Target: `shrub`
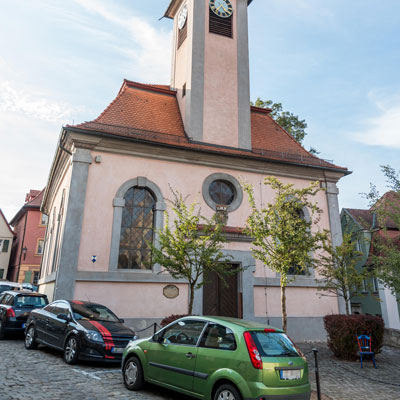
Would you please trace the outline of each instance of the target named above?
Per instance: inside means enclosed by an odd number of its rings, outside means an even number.
[[[357,359],[358,345],[356,336],[363,334],[371,336],[372,340],[372,350],[376,353],[380,352],[383,343],[384,327],[384,320],[380,317],[365,315],[328,315],[324,317],[324,325],[328,335],[328,346],[335,356],[341,359],[349,360],[353,360]]]
[[[183,314],[181,315],[177,314],[173,314],[171,315],[166,317],[160,322],[161,327],[163,327],[178,319],[188,316],[188,314]]]

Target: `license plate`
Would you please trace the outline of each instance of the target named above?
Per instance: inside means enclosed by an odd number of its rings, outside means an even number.
[[[111,351],[112,353],[117,354],[122,354],[124,352],[124,348],[113,347]]]
[[[293,380],[300,379],[301,377],[301,370],[299,369],[295,369],[297,370],[280,370],[280,379],[283,380]]]

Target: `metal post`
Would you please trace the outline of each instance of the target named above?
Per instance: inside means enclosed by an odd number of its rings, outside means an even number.
[[[314,348],[312,350],[314,354],[315,362],[315,372],[316,380],[317,392],[317,396],[318,400],[321,400],[320,384],[319,377],[318,358],[318,349]]]
[[[154,329],[153,327],[154,331],[153,333],[155,334],[157,330],[157,323],[154,323]]]

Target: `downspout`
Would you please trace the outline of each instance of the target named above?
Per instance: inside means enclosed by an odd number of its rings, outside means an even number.
[[[20,252],[18,267],[17,273],[16,282],[18,282],[20,271],[21,265],[22,253],[24,246],[24,242],[26,230],[27,219],[28,213],[28,209],[26,212],[24,226],[24,231],[21,245]]]

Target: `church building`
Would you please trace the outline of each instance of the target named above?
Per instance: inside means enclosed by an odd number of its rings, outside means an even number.
[[[325,189],[314,198],[324,211],[319,227],[330,230],[334,245],[342,242],[336,183],[350,171],[311,155],[272,119],[268,110],[250,106],[248,30],[248,6],[257,7],[257,3],[250,0],[172,0],[164,15],[173,21],[173,46],[170,85],[140,83],[124,80],[117,96],[95,120],[77,125],[64,127],[61,132],[43,199],[42,210],[49,217],[42,263],[39,290],[53,299],[79,299],[102,303],[113,310],[135,329],[139,330],[171,314],[183,314],[188,312],[188,286],[185,281],[174,279],[159,266],[149,267],[151,256],[147,242],[157,240],[156,231],[164,226],[164,211],[169,209],[168,199],[172,197],[170,187],[188,197],[188,202],[198,201],[203,216],[210,217],[219,209],[227,210],[225,254],[232,256],[232,264],[241,266],[241,272],[229,278],[228,289],[215,278],[196,291],[193,314],[223,315],[261,321],[277,326],[281,325],[279,276],[251,256],[251,239],[242,233],[251,208],[239,182],[244,181],[254,185],[256,199],[259,203],[273,200],[274,193],[263,184],[265,176],[276,176],[282,181],[302,188],[317,179]],[[315,270],[308,275],[298,275],[287,290],[288,327],[290,335],[297,340],[325,339],[322,316],[343,310],[337,298],[317,296]]]

